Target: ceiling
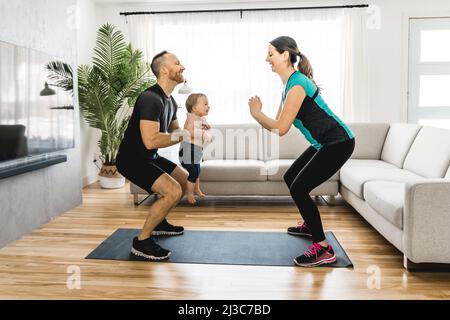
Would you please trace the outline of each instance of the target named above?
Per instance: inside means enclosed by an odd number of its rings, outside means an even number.
[[[235,3],[237,4],[245,2],[249,3],[250,2],[276,2],[276,0],[247,0],[243,1],[233,0],[221,0],[217,1],[213,0],[159,0],[92,0],[95,2],[101,4],[162,4],[166,5],[175,4],[200,4],[223,3]]]
[[[237,5],[253,3],[259,3],[294,2],[291,0],[245,0],[241,1],[237,0],[92,0],[98,4],[126,5],[189,5],[228,4],[233,4]],[[320,1],[323,2],[323,0],[295,0],[295,2],[312,3],[316,1]],[[326,2],[339,2],[339,0],[329,0]]]

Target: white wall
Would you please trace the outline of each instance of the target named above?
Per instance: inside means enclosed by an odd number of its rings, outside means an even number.
[[[230,2],[222,4],[215,1],[202,1],[211,3],[202,4],[186,1],[181,2],[169,1],[165,3],[147,4],[138,5],[134,4],[125,5],[105,4],[106,0],[99,1],[97,19],[100,24],[108,21],[114,24],[127,35],[128,31],[124,16],[120,16],[119,12],[130,11],[158,11],[211,9],[281,7],[338,5],[353,4],[366,4],[375,5],[380,14],[379,29],[369,29],[368,34],[369,58],[368,56],[370,104],[370,120],[376,122],[407,122],[407,59],[408,17],[427,16],[445,16],[450,17],[450,0],[429,0],[425,2],[421,0],[368,0],[364,1],[346,0],[286,1],[243,2],[235,3]],[[92,156],[84,155],[84,160],[91,160]],[[368,12],[369,16],[375,17],[376,12]]]
[[[450,17],[450,0],[429,0],[425,2],[418,0],[398,0],[394,1],[386,0],[374,0],[369,2],[379,6],[381,15],[380,30],[370,30],[369,35],[369,49],[370,93],[371,121],[407,122],[407,95],[408,73],[408,17]]]
[[[78,0],[79,28],[77,33],[78,45],[78,60],[79,64],[92,64],[93,49],[94,49],[96,37],[96,32],[99,27],[98,16],[99,13],[97,5],[91,0]],[[93,161],[96,155],[100,154],[97,142],[100,138],[100,130],[91,128],[84,120],[82,116],[80,116],[81,138],[81,165],[82,181],[83,187],[98,180],[98,169]]]
[[[55,217],[81,204],[82,200],[81,191],[80,142],[78,102],[75,97],[74,115],[75,119],[75,148],[59,152],[67,156],[67,162],[0,180],[0,247],[35,229]],[[76,0],[0,0],[0,40],[48,53],[64,60],[75,66],[77,49],[76,42],[76,29],[73,16]]]

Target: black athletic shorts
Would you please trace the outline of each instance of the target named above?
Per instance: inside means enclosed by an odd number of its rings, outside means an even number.
[[[154,159],[150,160],[145,160],[137,158],[131,159],[118,154],[116,164],[118,170],[123,176],[136,185],[150,193],[150,194],[154,192],[150,189],[154,183],[162,174],[166,173],[170,175],[173,172],[177,165],[171,161],[155,153]]]

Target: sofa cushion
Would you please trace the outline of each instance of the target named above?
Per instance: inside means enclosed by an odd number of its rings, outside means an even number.
[[[269,132],[271,131],[264,130],[263,134],[264,144],[264,157],[265,161],[280,159],[296,159],[311,145],[301,133],[298,129],[292,126],[288,132],[288,133],[280,137],[279,135]]]
[[[365,162],[371,165],[361,165],[357,162],[365,160],[358,160],[354,159],[353,161],[349,161],[340,169],[340,181],[346,188],[350,190],[361,199],[365,199],[364,191],[363,188],[365,183],[371,181],[380,181],[378,180],[397,182],[412,182],[426,180],[424,178],[406,170],[398,168],[396,166],[387,163],[380,160],[366,161]]]
[[[283,176],[287,170],[292,164],[295,160],[296,159],[281,159],[277,160],[273,160],[265,162],[267,168],[268,176],[268,180],[271,181],[284,181]],[[336,173],[329,179],[327,180],[334,181],[338,181],[339,179],[339,171]]]
[[[214,125],[211,129],[211,134],[214,138],[213,142],[205,147],[203,151],[203,160],[241,160],[245,159],[258,160],[263,160],[263,128],[258,124],[240,124],[238,125]]]
[[[403,230],[403,211],[405,191],[405,183],[399,182],[375,181],[370,181],[364,184],[364,195],[365,199],[369,205],[387,220],[399,228]]]
[[[380,160],[362,159],[350,159],[343,165],[346,166],[354,166],[367,167],[386,168],[393,168],[393,165],[384,161]]]
[[[450,163],[450,130],[440,128],[428,127],[423,127],[419,132],[410,149],[404,163],[404,168],[422,176],[429,178],[443,178],[445,175]]]
[[[267,181],[267,170],[264,162],[257,160],[206,160],[201,163],[200,180],[207,181]]]
[[[356,159],[375,159],[379,160],[381,156],[382,149],[386,138],[387,133],[389,129],[389,124],[385,123],[348,123],[349,128],[351,129],[354,134],[355,138],[355,149],[351,157],[351,158]]]
[[[421,127],[422,126],[415,124],[395,123],[390,126],[382,151],[381,156],[381,160],[385,161],[394,165],[400,168],[403,168],[403,164],[409,150],[411,146]]]

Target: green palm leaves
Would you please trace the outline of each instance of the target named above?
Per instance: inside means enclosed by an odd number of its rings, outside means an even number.
[[[60,61],[52,61],[46,65],[46,68],[49,72],[49,79],[53,81],[52,85],[61,88],[66,91],[73,92],[73,73],[72,69],[70,65]]]
[[[96,45],[94,49],[93,65],[79,65],[78,70],[78,91],[80,110],[87,123],[92,127],[101,130],[101,136],[99,144],[103,164],[114,165],[118,149],[130,117],[130,106],[133,106],[138,95],[148,87],[156,82],[151,76],[151,70],[149,64],[144,61],[142,51],[132,49],[131,45],[125,43],[123,34],[113,26],[107,23],[101,26],[97,34]],[[71,78],[71,67],[58,62],[52,62],[46,67],[50,72],[50,79],[57,82],[55,84],[70,92],[67,79]]]

